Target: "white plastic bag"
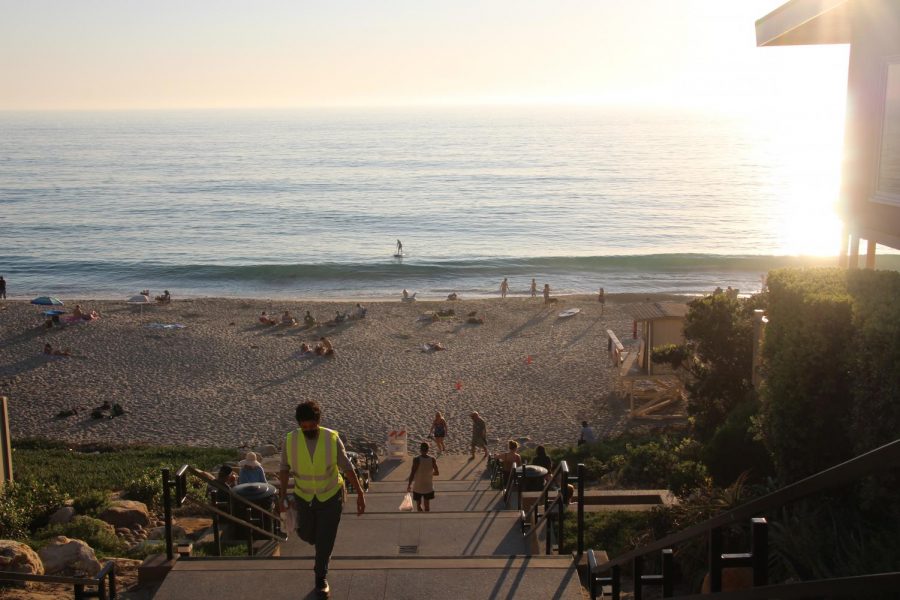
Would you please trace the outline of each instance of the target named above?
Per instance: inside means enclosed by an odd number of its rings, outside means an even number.
[[[284,499],[282,505],[282,510],[281,514],[282,524],[282,531],[289,536],[295,534],[297,526],[297,512],[293,502],[291,502],[287,499]]]
[[[404,511],[411,512],[413,509],[413,502],[412,493],[407,492],[404,497],[399,507],[399,511]]]

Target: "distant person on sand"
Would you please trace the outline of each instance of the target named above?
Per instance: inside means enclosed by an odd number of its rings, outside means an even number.
[[[530,293],[532,298],[535,298],[537,294],[537,286],[535,278],[532,278],[530,288]]]
[[[497,458],[501,461],[504,473],[509,474],[514,465],[522,466],[523,462],[521,456],[518,452],[518,443],[513,440],[508,440],[508,451],[506,452],[497,454]]]
[[[300,346],[300,353],[303,355],[309,354],[313,353],[313,349],[308,343],[304,342],[302,342]]]
[[[500,285],[500,290],[501,298],[506,298],[509,288],[508,278],[504,278]]]
[[[398,238],[397,243],[396,254],[400,255],[403,254],[403,246],[400,240]]]
[[[343,510],[344,485],[345,479],[357,493],[356,508],[357,517],[363,515],[366,508],[365,494],[337,431],[320,427],[321,409],[316,401],[307,401],[297,406],[295,415],[299,427],[289,432],[284,442],[279,475],[279,509],[286,510],[289,477],[294,476],[293,498],[297,513],[297,534],[299,538],[315,547],[315,558],[314,567],[316,592],[320,598],[329,598],[330,588],[326,578]]]
[[[604,288],[600,287],[599,290],[598,297],[598,301],[601,305],[601,315],[603,314],[605,307],[605,293]]]
[[[296,318],[295,320],[289,311],[285,310],[281,318],[281,324],[287,326],[292,326],[297,324]]]
[[[474,460],[476,449],[483,449],[485,459],[489,458],[489,454],[487,446],[487,434],[486,423],[476,410],[469,415],[472,419],[473,423],[471,446],[471,455],[469,460]]]
[[[447,422],[444,418],[441,412],[437,412],[433,421],[430,433],[433,437],[439,453],[443,453],[445,451],[444,440],[447,434]]]
[[[1,276],[0,277],[0,298],[5,299],[6,299],[7,295],[6,294],[6,283],[5,279]]]
[[[307,310],[304,319],[304,325],[308,328],[315,327],[317,323],[315,318],[311,314],[309,310]]]
[[[435,458],[429,455],[429,445],[423,441],[420,445],[420,455],[414,458],[408,482],[407,492],[412,491],[413,497],[416,502],[418,513],[423,511],[422,501],[424,500],[424,512],[430,512],[430,501],[434,499],[434,493],[433,476],[439,475],[438,465]]]
[[[334,349],[332,344],[328,338],[323,336],[320,339],[319,343],[316,345],[314,350],[317,355],[326,356],[330,356],[334,355]]]
[[[591,444],[597,441],[596,435],[593,430],[590,426],[587,421],[582,421],[581,425],[580,436],[578,442],[579,445],[584,444]]]
[[[45,355],[62,356],[66,357],[71,356],[70,352],[66,349],[62,350],[54,350],[50,343],[46,343],[44,347],[43,352]]]
[[[163,294],[155,297],[155,300],[159,303],[165,304],[171,302],[171,295],[168,290],[164,290]]]
[[[357,303],[352,316],[356,319],[364,319],[367,313],[367,308],[362,307],[360,303]]]
[[[543,288],[543,296],[545,304],[550,302],[550,288],[549,284],[545,284]]]
[[[95,311],[85,312],[78,303],[73,310],[72,317],[73,320],[84,320],[88,321],[100,318],[100,314]]]
[[[259,462],[257,454],[253,452],[248,452],[245,456],[244,460],[240,461],[239,466],[240,468],[238,478],[238,484],[251,483],[267,483],[265,472],[261,463]]]
[[[262,312],[259,318],[259,322],[266,325],[276,325],[277,321],[269,316],[266,311],[262,311]]]

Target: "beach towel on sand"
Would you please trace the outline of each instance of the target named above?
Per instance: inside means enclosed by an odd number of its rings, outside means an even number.
[[[181,329],[186,327],[186,325],[177,323],[173,324],[151,323],[144,326],[148,328],[161,329]]]

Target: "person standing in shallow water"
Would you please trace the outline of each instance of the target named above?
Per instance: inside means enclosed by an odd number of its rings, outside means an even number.
[[[315,588],[319,598],[329,598],[330,588],[326,578],[342,512],[346,478],[357,492],[357,516],[362,515],[366,508],[365,495],[337,431],[320,427],[321,409],[314,400],[297,405],[295,416],[299,427],[287,434],[283,449],[279,477],[279,508],[285,509],[289,477],[294,476],[293,496],[297,509],[297,534],[300,539],[315,546]]]
[[[413,459],[412,467],[408,482],[407,492],[412,491],[418,513],[423,511],[422,501],[424,500],[424,512],[430,512],[430,501],[434,499],[434,492],[433,477],[439,475],[436,459],[428,454],[429,450],[429,445],[424,442],[420,444],[420,455]]]
[[[531,283],[530,289],[531,297],[535,298],[537,294],[537,286],[535,278],[532,278]]]
[[[0,276],[0,298],[5,299],[6,299],[6,282],[2,276]]]
[[[549,284],[545,284],[543,290],[543,296],[545,304],[550,302],[550,288]]]
[[[500,285],[500,290],[501,298],[506,298],[509,288],[508,278],[504,278]]]

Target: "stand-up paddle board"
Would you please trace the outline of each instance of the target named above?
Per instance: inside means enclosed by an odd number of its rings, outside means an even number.
[[[403,253],[396,253],[392,255],[395,258],[402,258],[406,255]]]
[[[572,308],[558,313],[558,318],[568,318],[576,315],[581,312],[581,308]]]

